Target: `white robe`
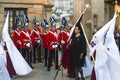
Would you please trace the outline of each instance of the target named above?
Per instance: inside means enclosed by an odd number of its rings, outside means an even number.
[[[106,36],[106,41],[105,46],[107,50],[108,48],[108,55],[107,53],[108,57],[108,61],[107,65],[109,66],[109,71],[111,75],[111,80],[120,80],[120,55],[119,50],[117,46],[115,41],[114,36],[115,23],[114,21],[111,25],[111,26]]]
[[[96,79],[99,80],[111,80],[111,76],[109,70],[109,66],[107,64],[108,61],[108,57],[107,53],[108,53],[106,48],[101,44],[101,46],[99,43],[97,48],[96,46],[96,57],[95,64],[94,68],[95,66]]]
[[[5,56],[6,58],[5,54],[6,55],[4,51],[2,46],[1,45],[0,43],[0,80],[11,80],[8,72],[6,66],[5,61]]]
[[[21,54],[15,46],[11,38],[10,37],[10,36],[8,32],[8,26],[9,14],[8,14],[3,28],[2,35],[3,40],[6,44],[6,46],[8,50],[9,55],[12,63],[15,70],[16,74],[21,75],[25,75],[31,72],[33,70],[31,68],[22,56]]]

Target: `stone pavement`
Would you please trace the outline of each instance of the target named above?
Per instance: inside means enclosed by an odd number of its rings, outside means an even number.
[[[17,76],[17,78],[11,80],[54,80],[55,75],[57,71],[56,71],[53,66],[51,69],[52,70],[48,72],[46,68],[47,67],[44,67],[43,63],[36,63],[38,64],[34,64],[32,65],[36,68],[34,69],[33,70],[30,74],[23,76]],[[73,80],[75,79],[66,77],[67,73],[65,69],[63,72],[63,77],[61,72],[60,70],[57,76],[56,80]],[[89,77],[85,79],[85,80],[89,80]]]

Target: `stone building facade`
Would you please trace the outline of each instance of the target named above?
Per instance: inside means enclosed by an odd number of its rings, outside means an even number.
[[[39,22],[44,18],[48,19],[50,17],[52,8],[53,6],[51,2],[51,0],[0,0],[0,29],[1,31],[4,23],[5,17],[7,13],[8,10],[10,13],[9,23],[9,27],[10,29],[14,29],[15,27],[15,22],[14,24],[15,20],[15,16],[17,15],[22,16],[20,15],[27,14],[28,16],[30,21],[29,24],[30,28],[34,27],[33,26],[33,22],[32,22],[35,15],[37,18],[38,22]]]
[[[74,9],[73,13],[74,11],[73,17],[74,15],[74,24],[75,22],[78,18],[80,15],[80,14],[83,10],[85,6],[85,4],[88,4],[89,2],[90,8],[87,9],[86,13],[85,13],[83,18],[82,21],[87,37],[89,41],[91,40],[92,36],[95,32],[97,30],[101,28],[105,24],[113,17],[114,13],[115,0],[74,0],[73,3],[74,1],[73,5]],[[116,0],[118,1],[118,4],[120,4],[120,0]]]

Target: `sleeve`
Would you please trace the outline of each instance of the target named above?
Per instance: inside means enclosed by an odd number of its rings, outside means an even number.
[[[87,50],[86,45],[86,41],[84,35],[82,35],[81,38],[81,47],[82,45],[81,50],[81,54],[82,52],[85,58]]]
[[[35,40],[34,32],[32,30],[31,35],[31,40],[33,44]]]

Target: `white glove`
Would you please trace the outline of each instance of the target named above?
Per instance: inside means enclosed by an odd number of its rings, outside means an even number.
[[[27,43],[26,46],[29,47],[30,47],[30,43]]]
[[[40,43],[40,40],[37,40],[37,43]]]
[[[20,45],[21,45],[21,41],[19,40],[16,42]]]
[[[55,45],[52,45],[52,48],[55,48]]]
[[[60,43],[65,44],[65,41],[63,40],[60,41],[62,42]]]
[[[56,49],[58,46],[58,45],[54,45]]]

